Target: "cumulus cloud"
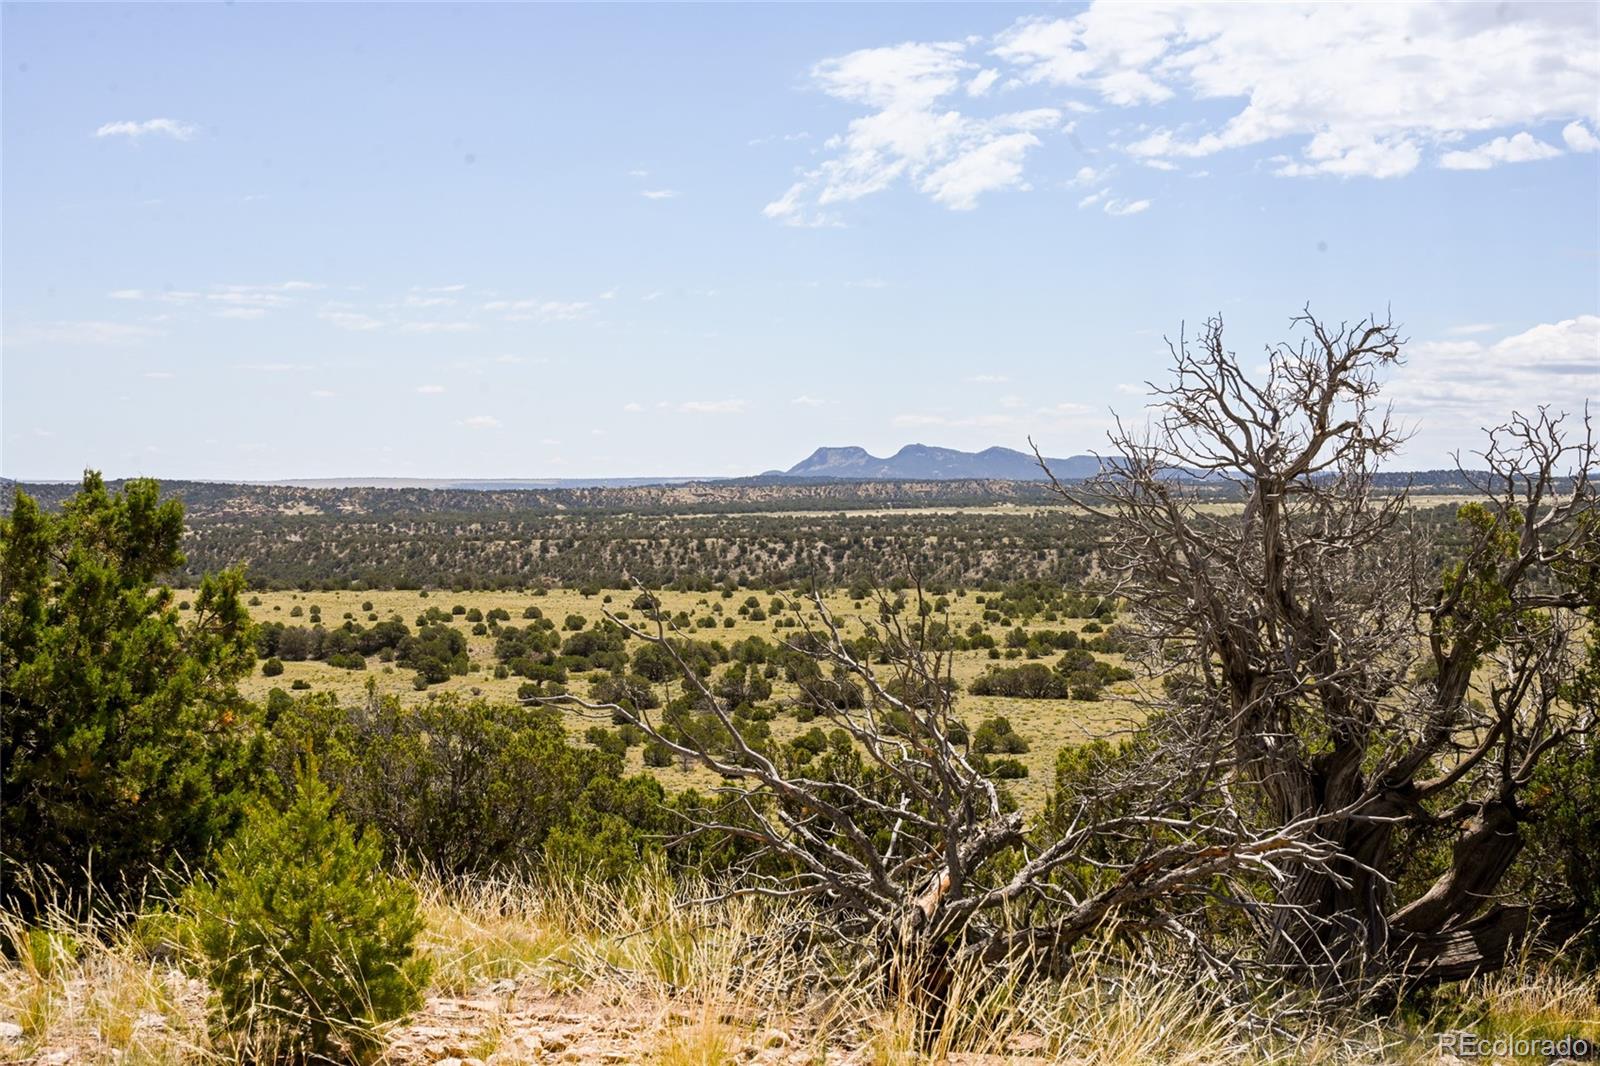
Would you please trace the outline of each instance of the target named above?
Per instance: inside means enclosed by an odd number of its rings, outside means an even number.
[[[1563,128],[1562,133],[1563,139],[1569,149],[1575,152],[1590,152],[1600,150],[1600,138],[1591,130],[1581,122],[1574,121]]]
[[[1594,126],[1600,119],[1600,33],[1590,11],[1580,5],[1314,4],[1231,5],[1183,0],[1135,4],[1099,2],[1072,16],[1025,17],[994,36],[864,49],[817,63],[810,75],[816,88],[863,111],[823,145],[827,154],[763,208],[767,217],[793,225],[840,225],[838,207],[901,184],[954,210],[970,210],[984,195],[1028,187],[1026,168],[1049,139],[1072,130],[1063,115],[1136,107],[1143,110],[1131,140],[1118,147],[1157,171],[1176,169],[1177,161],[1254,147],[1268,152],[1276,175],[1399,178],[1428,163],[1456,169],[1478,169],[1562,154],[1536,127],[1566,122],[1561,137],[1572,152],[1600,149]],[[982,114],[991,99],[1028,86],[1048,95],[1049,108],[1005,114]],[[1077,182],[1100,184],[1101,174]]]
[[[1407,363],[1389,383],[1386,392],[1400,413],[1418,424],[1420,438],[1467,450],[1482,446],[1481,428],[1501,424],[1514,409],[1529,413],[1542,404],[1577,414],[1587,400],[1600,399],[1600,315],[1586,314],[1552,323],[1540,324],[1493,342],[1475,339],[1436,340],[1413,344],[1407,350]]]
[[[1500,136],[1471,149],[1450,151],[1440,157],[1440,166],[1446,169],[1465,170],[1484,170],[1500,164],[1536,161],[1562,155],[1560,149],[1540,141],[1524,130],[1510,137]]]
[[[962,114],[945,99],[972,83],[978,65],[964,57],[966,42],[913,43],[865,49],[819,63],[812,71],[813,82],[829,96],[867,108],[870,113],[850,121],[845,132],[828,140],[825,146],[832,154],[764,208],[766,216],[795,224],[828,224],[827,208],[878,193],[903,180],[948,208],[968,211],[984,193],[1023,186],[1022,163],[1028,152],[1041,144],[1037,131],[1061,124],[1061,111],[1051,107],[980,118]]]
[[[1020,67],[1024,80],[1094,93],[1111,105],[1161,104],[1180,94],[1197,101],[1240,100],[1245,104],[1220,124],[1157,129],[1128,147],[1137,155],[1194,157],[1289,138],[1302,139],[1301,159],[1280,171],[1292,175],[1318,173],[1388,177],[1407,173],[1420,163],[1423,147],[1449,144],[1472,133],[1596,115],[1596,55],[1600,40],[1592,13],[1577,5],[1223,5],[1183,2],[1133,5],[1096,4],[1074,17],[1025,19],[1000,36],[995,53]]]
[[[198,127],[191,123],[169,118],[154,118],[143,121],[119,121],[106,123],[98,128],[94,134],[97,138],[116,137],[126,137],[135,142],[146,136],[159,135],[182,141],[190,140],[198,131]]]

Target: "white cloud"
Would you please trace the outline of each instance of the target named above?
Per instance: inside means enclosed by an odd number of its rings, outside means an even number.
[[[726,400],[697,400],[685,401],[677,404],[675,409],[680,413],[697,414],[737,414],[745,411],[746,403],[743,399],[728,399]]]
[[[1489,323],[1469,323],[1447,328],[1446,333],[1453,336],[1470,335],[1491,332],[1496,328],[1495,324]]]
[[[199,128],[191,123],[169,118],[155,118],[140,122],[130,121],[120,121],[107,123],[98,128],[94,135],[98,138],[117,136],[124,136],[136,142],[143,137],[149,135],[160,135],[183,141],[189,140],[197,133]]]
[[[281,362],[269,363],[236,364],[235,369],[269,373],[279,373],[297,370],[308,370],[313,368],[306,365]]]
[[[1463,170],[1484,170],[1499,164],[1535,161],[1562,155],[1560,149],[1540,141],[1524,130],[1510,137],[1499,137],[1468,150],[1449,151],[1440,157],[1440,166],[1446,169]]]
[[[826,401],[808,394],[803,394],[795,397],[790,401],[792,405],[804,407],[815,407],[822,406]]]
[[[1122,149],[1155,170],[1174,170],[1182,160],[1269,144],[1276,175],[1399,178],[1429,161],[1457,169],[1550,157],[1560,151],[1533,131],[1544,123],[1567,122],[1562,137],[1574,152],[1600,149],[1594,126],[1600,117],[1600,24],[1582,4],[1226,4],[1168,0],[1136,4],[1097,1],[1076,15],[1023,18],[990,39],[901,43],[822,60],[810,73],[820,91],[863,109],[762,213],[789,225],[840,225],[837,207],[905,183],[953,210],[969,210],[989,192],[1027,188],[1026,167],[1048,138],[1072,131],[1063,114],[1136,107],[1146,110]],[[1007,115],[975,114],[995,95],[1027,84],[1049,93],[1052,107]],[[1092,169],[1081,185],[1104,181]]]
[[[267,309],[260,307],[227,307],[213,312],[214,317],[247,320],[255,320],[264,317],[267,313]]]
[[[42,344],[73,345],[117,345],[135,343],[160,335],[159,331],[143,326],[125,323],[95,320],[78,321],[56,321],[23,326],[16,333],[7,335],[5,343],[13,345]]]
[[[1106,200],[1103,206],[1103,211],[1108,214],[1119,216],[1125,216],[1140,213],[1148,209],[1152,201],[1145,199],[1130,201],[1126,201],[1119,199]]]
[[[1563,140],[1571,151],[1578,152],[1591,152],[1600,150],[1600,138],[1591,130],[1581,122],[1573,121],[1562,129]]]
[[[323,310],[318,313],[318,318],[328,322],[339,328],[354,331],[370,331],[382,328],[383,322],[367,314],[341,310]]]
[[[1419,166],[1424,146],[1444,146],[1469,134],[1595,114],[1597,32],[1592,13],[1579,5],[1317,4],[1232,5],[1174,2],[1145,4],[1097,4],[1070,18],[1025,18],[1000,35],[994,52],[1031,82],[1093,94],[1112,106],[1159,105],[1181,94],[1198,101],[1244,101],[1223,123],[1156,129],[1127,148],[1145,157],[1195,157],[1290,138],[1303,140],[1301,157],[1278,173],[1397,177]]]
[[[472,429],[488,429],[501,427],[500,421],[492,415],[482,414],[464,418],[461,423],[464,427]]]
[[[980,97],[987,95],[999,78],[999,71],[990,67],[981,71],[967,82],[966,91],[969,96]]]
[[[1470,339],[1438,340],[1409,345],[1405,363],[1385,388],[1397,411],[1419,423],[1419,433],[1426,439],[1444,442],[1455,448],[1471,449],[1482,445],[1481,428],[1502,423],[1513,410],[1531,413],[1540,404],[1577,414],[1587,399],[1600,398],[1600,316],[1587,314],[1553,323],[1541,324],[1491,343]]]
[[[399,333],[414,334],[457,333],[470,332],[479,328],[475,323],[460,321],[438,322],[428,322],[412,321],[400,324],[398,328]]]
[[[143,377],[153,380],[169,380],[175,378],[175,374],[169,371],[161,371],[154,370],[144,372]]]
[[[312,398],[332,398],[336,396],[336,393],[330,390],[320,388],[311,390],[309,394]]]
[[[653,200],[660,200],[674,198],[679,195],[676,190],[668,189],[654,189],[650,190],[642,190],[641,195],[646,198]]]
[[[1025,187],[1021,168],[1027,153],[1041,143],[1036,131],[1059,125],[1062,115],[1054,107],[981,118],[969,117],[949,107],[944,99],[971,82],[975,64],[964,58],[965,42],[914,43],[866,49],[821,62],[811,71],[814,83],[832,97],[869,108],[870,113],[850,121],[845,132],[825,142],[832,154],[764,208],[764,215],[793,224],[816,225],[837,224],[823,209],[877,193],[903,180],[953,210],[973,208],[979,195],[1001,189]]]
[[[435,395],[444,393],[446,390],[444,386],[436,384],[424,384],[416,387],[415,392],[424,395]]]
[[[1009,376],[997,374],[986,374],[970,375],[966,380],[971,383],[982,384],[994,384],[1007,383],[1011,380]]]
[[[109,298],[121,300],[141,300],[145,297],[145,293],[141,290],[135,289],[122,289],[112,291],[108,294]]]
[[[1012,187],[1028,188],[1022,180],[1023,163],[1028,151],[1040,145],[1040,140],[1033,133],[1015,133],[988,141],[963,153],[925,177],[919,187],[936,201],[954,210],[970,210],[976,207],[978,196],[984,193]]]
[[[573,321],[589,316],[594,306],[587,301],[557,301],[537,299],[491,300],[482,306],[485,311],[500,312],[506,321],[537,321],[544,322]]]
[[[643,406],[637,402],[628,402],[623,406],[623,411],[629,413],[639,413],[643,411]]]

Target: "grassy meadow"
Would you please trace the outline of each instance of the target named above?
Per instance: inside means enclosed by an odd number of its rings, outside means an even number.
[[[569,615],[579,615],[592,627],[610,610],[636,626],[648,623],[631,605],[638,592],[613,588],[588,596],[575,589],[556,588],[542,594],[499,591],[267,591],[251,594],[249,608],[255,621],[310,626],[311,608],[318,607],[323,626],[333,628],[352,617],[360,626],[397,616],[410,625],[431,606],[448,612],[457,605],[485,613],[500,607],[512,616],[508,625],[525,626],[524,609],[535,606],[560,627]],[[964,690],[956,706],[971,727],[993,716],[1006,716],[1031,747],[1019,757],[1030,773],[1010,785],[1026,807],[1042,804],[1059,748],[1126,730],[1138,718],[1133,683],[1111,685],[1099,701],[1021,699],[965,693],[971,682],[993,665],[1014,665],[1019,660],[991,659],[986,648],[954,653],[953,674]],[[369,678],[381,693],[419,702],[434,693],[455,692],[514,702],[522,677],[494,678],[494,636],[472,634],[473,625],[460,613],[450,623],[466,637],[472,670],[420,691],[413,687],[414,671],[370,656],[365,670],[350,670],[319,661],[285,661],[283,675],[266,678],[258,668],[241,686],[242,694],[261,702],[272,688],[289,689],[298,680],[315,690],[336,693],[343,703],[364,699]],[[776,644],[803,631],[780,623],[796,617],[792,609],[771,613],[771,593],[742,590],[729,600],[717,592],[655,592],[667,617],[684,611],[692,622],[710,614],[717,618],[716,629],[690,628],[688,636],[730,644],[754,635]],[[983,622],[982,592],[949,595],[948,619],[953,632],[978,622],[1001,644],[1009,626]],[[852,600],[845,589],[827,592],[824,601],[847,635],[860,634],[863,618],[876,617],[873,601]],[[675,767],[652,769],[669,789],[710,783],[711,775],[699,769]],[[791,716],[780,714],[772,723],[774,736],[784,740],[807,729]],[[566,720],[576,741],[597,720],[569,707]],[[766,617],[758,621],[737,612],[748,596],[756,596]],[[1080,631],[1088,619],[1063,618],[1031,625]],[[774,680],[773,699],[781,705],[795,690],[780,677]],[[634,746],[627,755],[629,771],[643,770],[642,749]],[[570,687],[575,694],[587,694],[583,675],[574,675]],[[1121,666],[1121,656],[1101,654],[1101,658]],[[176,599],[187,603],[192,595],[180,591]],[[799,602],[800,613],[809,615],[809,603]]]

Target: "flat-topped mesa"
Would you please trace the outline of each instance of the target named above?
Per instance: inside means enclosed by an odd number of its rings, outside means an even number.
[[[999,480],[1034,481],[1047,479],[1034,454],[997,446],[976,453],[916,443],[904,446],[890,458],[877,458],[859,446],[820,447],[804,460],[780,476],[899,480]],[[1091,476],[1100,470],[1100,461],[1092,456],[1080,455],[1063,459],[1047,459],[1051,472],[1061,479],[1076,479]]]

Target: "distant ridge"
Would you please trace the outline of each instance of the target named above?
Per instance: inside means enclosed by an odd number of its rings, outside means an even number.
[[[888,458],[875,457],[859,446],[821,447],[787,471],[770,471],[762,477],[809,478],[833,478],[853,480],[985,480],[1036,481],[1048,479],[1034,455],[1003,447],[992,447],[976,453],[912,443]],[[1094,476],[1101,470],[1101,461],[1094,456],[1080,455],[1067,458],[1046,458],[1050,470],[1058,479],[1075,480]]]

